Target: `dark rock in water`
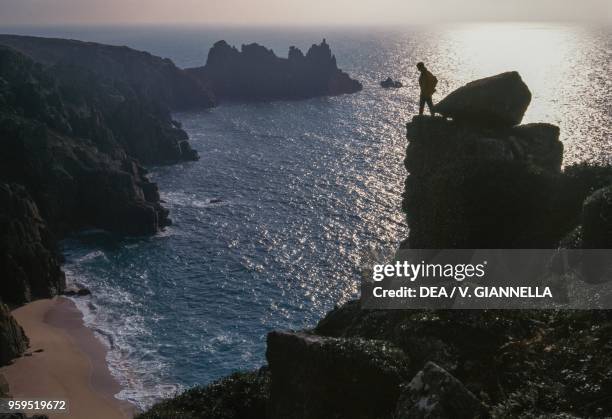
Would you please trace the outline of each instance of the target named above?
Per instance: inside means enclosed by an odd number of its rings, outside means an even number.
[[[65,296],[70,296],[75,297],[86,296],[91,295],[91,291],[87,288],[81,287],[77,288],[73,288],[67,289],[64,293]]]
[[[389,77],[383,81],[380,82],[381,87],[386,88],[399,88],[403,87],[403,84],[402,83],[398,81],[394,81],[391,77]]]
[[[486,418],[490,417],[485,406],[458,380],[446,371],[434,363],[430,362],[407,384],[403,386],[403,391],[398,404],[395,419],[443,419],[450,418],[465,419]]]
[[[77,293],[78,296],[84,296],[91,295],[91,291],[87,288],[82,288],[78,290]]]
[[[344,339],[328,338],[304,333],[272,332],[268,335],[266,356],[269,364],[271,375],[271,389],[269,419],[290,419],[347,418],[355,419],[388,417],[392,412],[399,396],[400,384],[409,378],[414,372],[407,357],[402,351],[386,342],[360,339]]]
[[[0,300],[13,305],[19,305],[37,298],[47,298],[61,293],[65,285],[65,279],[58,260],[54,242],[46,224],[43,220],[35,203],[22,186],[11,184],[0,183],[0,278]]]
[[[508,127],[520,124],[524,114],[531,101],[531,93],[517,72],[507,72],[498,75],[474,81],[452,92],[435,106],[435,111],[446,117],[450,117],[458,121],[465,121],[476,124],[493,126]]]
[[[582,221],[583,247],[591,249],[605,249],[612,248],[612,186],[600,189],[591,194],[584,202],[582,213]]]
[[[27,348],[29,344],[28,338],[26,337],[22,328],[17,323],[10,313],[8,307],[0,302],[0,366],[8,364],[11,360],[23,354]]]
[[[229,99],[263,100],[280,99],[296,99],[356,92],[362,89],[362,85],[357,81],[352,79],[337,67],[336,58],[332,55],[329,45],[324,41],[319,45],[313,45],[305,55],[297,48],[291,47],[287,58],[278,58],[273,51],[255,43],[242,46],[241,51],[223,41],[218,41],[209,51],[207,62],[204,67],[193,68],[186,70],[204,85],[211,86],[216,96]]]

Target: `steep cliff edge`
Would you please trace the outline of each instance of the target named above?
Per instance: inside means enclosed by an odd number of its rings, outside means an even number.
[[[203,84],[211,87],[217,97],[224,99],[262,100],[279,99],[296,99],[356,92],[362,89],[362,85],[337,67],[336,59],[327,43],[324,39],[320,45],[312,45],[305,56],[298,48],[291,47],[287,58],[277,57],[273,51],[255,43],[242,46],[241,51],[223,41],[218,41],[209,51],[206,66],[186,70]]]
[[[47,71],[15,51],[0,47],[0,131],[3,151],[0,155],[0,180],[24,185],[53,232],[62,233],[86,227],[97,227],[128,234],[148,234],[167,224],[167,211],[160,206],[156,186],[146,179],[145,170],[132,158],[115,138],[112,126],[106,122],[95,101],[90,102],[86,95],[79,96],[77,90],[67,94],[62,90],[61,83]]]
[[[257,372],[238,374],[206,387],[189,390],[178,398],[160,403],[139,417],[145,419],[174,417],[195,418],[202,411],[211,419],[302,419],[461,418],[606,417],[612,409],[612,375],[609,366],[612,361],[612,315],[607,311],[462,310],[364,310],[355,300],[329,312],[313,330],[298,332],[270,332],[267,342],[267,366]],[[470,84],[479,90],[475,102],[469,102],[470,89],[464,89],[447,102],[446,117],[415,117],[407,127],[408,144],[405,163],[409,173],[404,194],[404,205],[411,235],[402,245],[424,248],[529,248],[566,246],[583,247],[612,246],[612,168],[581,165],[561,168],[563,151],[558,128],[549,124],[519,124],[532,96],[517,73],[505,73],[492,79]],[[513,98],[507,100],[480,90],[490,84],[504,87]],[[259,406],[248,414],[231,406]],[[476,117],[483,107],[490,111],[482,122]],[[492,113],[486,98],[490,98],[500,106]],[[457,103],[467,108],[455,113]]]

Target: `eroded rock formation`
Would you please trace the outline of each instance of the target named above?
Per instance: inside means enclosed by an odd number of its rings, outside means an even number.
[[[325,39],[320,45],[312,45],[305,56],[298,48],[291,47],[287,58],[277,57],[273,51],[256,43],[245,45],[239,50],[222,40],[215,43],[209,52],[206,66],[186,70],[204,85],[210,86],[218,98],[225,99],[261,100],[282,99],[296,99],[356,92],[362,89],[362,85],[337,67],[336,59]]]

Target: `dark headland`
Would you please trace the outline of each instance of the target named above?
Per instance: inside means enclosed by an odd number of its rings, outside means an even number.
[[[305,55],[299,48],[291,47],[287,58],[277,57],[273,51],[255,43],[243,45],[240,50],[223,41],[219,41],[210,49],[205,66],[185,70],[205,85],[211,87],[217,97],[224,99],[258,100],[277,99],[300,99],[319,96],[359,92],[363,85],[338,68],[335,57],[324,39],[319,45],[313,44]]]
[[[305,55],[293,48],[285,60],[255,43],[238,50],[221,41],[214,46],[204,67],[182,71],[170,61],[131,49],[83,42],[2,35],[0,51],[0,141],[0,363],[5,364],[24,353],[29,342],[8,308],[62,293],[66,287],[56,240],[71,232],[93,227],[128,235],[153,234],[170,222],[168,211],[163,208],[156,185],[148,180],[145,165],[174,163],[198,158],[185,133],[171,117],[171,110],[213,106],[218,99],[292,99],[360,91],[361,85],[339,69],[327,43],[313,46]],[[280,419],[358,418],[595,417],[611,413],[612,315],[607,311],[530,311],[362,310],[356,301],[331,310],[312,331],[275,331],[268,335],[267,365],[256,371],[236,373],[211,385],[195,388],[153,407],[141,418]],[[510,72],[466,86],[443,99],[437,109],[448,118],[416,117],[407,125],[406,177],[403,206],[411,233],[401,246],[439,248],[603,248],[612,246],[612,168],[582,164],[562,168],[563,150],[558,128],[547,123],[519,125],[532,96],[518,74]]]

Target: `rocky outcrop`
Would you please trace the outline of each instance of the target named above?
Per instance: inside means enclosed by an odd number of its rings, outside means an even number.
[[[409,246],[415,248],[433,249],[452,248],[551,248],[572,228],[563,224],[564,215],[559,213],[557,202],[560,191],[558,180],[561,166],[563,144],[558,140],[559,129],[549,124],[536,124],[507,128],[489,128],[464,124],[439,118],[416,116],[407,126],[408,147],[406,153],[405,166],[410,175],[406,178],[403,206],[410,228]]]
[[[583,230],[578,228],[584,220],[603,221],[605,216],[591,216],[593,207],[582,203],[588,195],[612,182],[612,168],[589,165],[574,165],[561,170],[563,150],[558,127],[544,122],[512,126],[522,119],[530,98],[529,91],[516,73],[504,73],[498,76],[473,82],[451,93],[442,102],[441,113],[454,118],[416,116],[407,126],[408,145],[406,150],[405,167],[409,174],[405,183],[403,206],[411,233],[403,247],[427,249],[460,248],[554,248],[573,241],[572,247],[581,247]],[[593,241],[601,246],[612,241],[601,236]],[[602,224],[588,231],[604,231]]]
[[[8,364],[12,359],[19,356],[24,353],[28,346],[29,342],[22,328],[17,323],[10,313],[8,307],[0,302],[0,366]]]
[[[450,117],[457,121],[465,121],[479,125],[509,127],[520,124],[524,114],[531,100],[531,93],[517,72],[507,72],[498,75],[474,81],[452,92],[435,106],[435,111],[446,117]]]
[[[373,340],[328,338],[304,333],[272,332],[268,335],[266,355],[271,373],[271,385],[269,419],[314,419],[326,417],[359,419],[389,417],[399,396],[400,384],[411,376],[412,369],[409,358],[399,349],[388,343]]]
[[[209,51],[206,66],[186,70],[204,85],[211,86],[216,96],[222,99],[262,100],[285,99],[299,99],[311,97],[357,92],[362,88],[361,84],[339,69],[327,43],[324,39],[320,45],[312,45],[305,56],[298,48],[291,47],[287,58],[278,58],[273,51],[255,43],[242,46],[241,51],[223,41],[218,41]]]

